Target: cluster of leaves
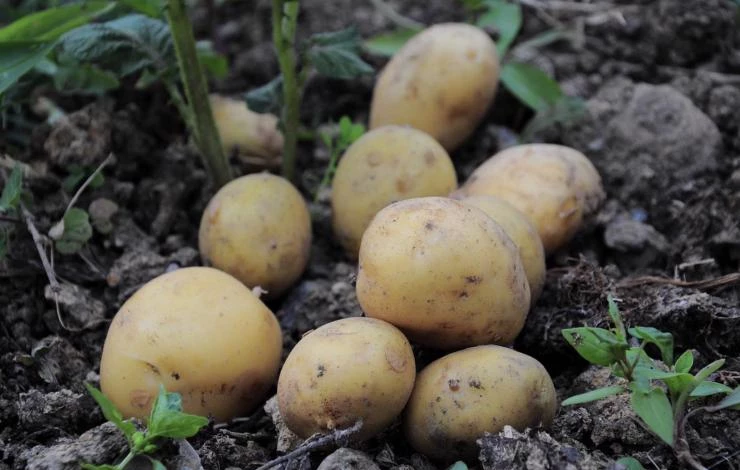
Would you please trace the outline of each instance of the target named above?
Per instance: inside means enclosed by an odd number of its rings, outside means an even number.
[[[346,116],[342,116],[339,121],[338,130],[337,134],[328,131],[320,132],[319,135],[322,141],[329,151],[330,158],[327,168],[315,194],[317,200],[322,189],[329,185],[336,171],[337,164],[340,156],[351,145],[365,133],[366,129],[364,125],[360,123],[353,123],[351,119]]]
[[[612,329],[581,327],[562,330],[564,337],[584,359],[593,364],[610,368],[613,374],[626,380],[626,384],[602,388],[568,398],[562,405],[573,405],[586,403],[622,393],[629,393],[632,408],[648,429],[674,449],[689,402],[716,395],[726,395],[718,404],[702,408],[708,412],[728,408],[740,408],[740,387],[734,390],[723,384],[709,380],[710,376],[720,370],[725,361],[721,359],[707,365],[694,374],[690,374],[695,359],[689,349],[675,359],[673,336],[669,333],[663,332],[651,327],[641,327],[625,328],[618,308],[613,298],[609,297],[609,315],[614,325]],[[654,359],[646,353],[647,345],[653,345],[659,349],[661,360]]]
[[[163,470],[167,468],[158,460],[148,455],[158,451],[161,439],[183,439],[191,437],[198,433],[209,421],[204,417],[183,413],[181,396],[177,393],[168,393],[161,385],[148,419],[146,430],[140,432],[131,420],[124,420],[122,415],[111,401],[99,390],[89,384],[85,384],[88,390],[100,407],[106,419],[114,424],[125,436],[129,445],[129,453],[118,465],[103,465],[83,464],[82,468],[88,470],[122,470],[135,456],[144,455],[151,461],[153,470]]]
[[[511,59],[510,48],[520,31],[522,23],[522,11],[519,3],[512,3],[506,0],[462,0],[465,8],[469,14],[471,23],[485,30],[494,30],[497,35],[496,45],[498,54],[502,62],[500,79],[504,87],[525,105],[534,111],[535,115],[522,130],[521,141],[530,141],[535,133],[558,123],[572,122],[580,117],[585,109],[582,101],[577,98],[566,96],[558,83],[541,70],[529,64]],[[392,56],[420,29],[403,28],[368,39],[364,44],[367,51],[381,56]],[[522,49],[540,47],[568,37],[568,32],[554,30],[548,31],[517,46]]]
[[[7,179],[0,195],[0,215],[4,215],[16,219],[18,218],[19,207],[21,202],[23,177],[23,174],[20,166],[16,164]],[[8,252],[9,248],[10,240],[14,224],[12,223],[4,223],[0,220],[0,261],[4,259]]]

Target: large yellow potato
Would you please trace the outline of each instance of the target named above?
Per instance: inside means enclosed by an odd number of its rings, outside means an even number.
[[[425,196],[445,196],[457,186],[457,180],[453,164],[444,148],[427,134],[409,127],[393,126],[384,126],[369,132],[356,141],[344,154],[337,167],[333,182],[332,195],[333,225],[335,233],[351,258],[357,258],[361,237],[374,215],[381,209],[394,201]]]
[[[585,155],[572,148],[551,144],[526,144],[512,147],[497,153],[477,168],[465,183],[453,196],[490,195],[502,198],[530,217],[538,231],[547,255],[552,253],[566,244],[580,228],[584,219],[596,211],[605,197],[599,174]]]
[[[464,203],[481,209],[501,226],[517,246],[522,260],[524,269],[529,283],[531,296],[531,304],[534,304],[539,297],[544,286],[546,274],[546,266],[544,249],[538,233],[531,221],[526,215],[504,200],[496,197],[485,196],[468,196],[459,200]]]
[[[361,418],[363,424],[355,439],[364,440],[383,430],[402,412],[412,390],[416,374],[413,352],[408,341],[398,329],[385,322],[370,318],[354,317],[331,322],[305,335],[290,353],[281,371],[278,383],[278,404],[281,415],[290,430],[304,438],[316,433],[351,427]]]
[[[510,344],[522,329],[530,306],[530,291],[518,249],[502,228],[481,210],[448,198],[428,197],[405,200],[389,205],[377,214],[363,236],[359,257],[359,269],[356,288],[359,303],[368,316],[388,321],[403,330],[412,340],[432,348],[451,349],[489,343]]]
[[[532,357],[504,347],[489,345],[475,347],[452,353],[431,363],[419,373],[415,386],[404,415],[404,430],[410,444],[418,451],[432,458],[447,461],[463,458],[474,459],[477,455],[476,440],[486,433],[498,433],[507,424],[521,431],[528,427],[546,426],[550,424],[557,410],[556,392],[551,379],[544,367]]]
[[[289,288],[301,275],[309,259],[311,243],[311,223],[309,211],[303,197],[286,179],[270,174],[262,173],[244,176],[234,180],[221,188],[208,204],[203,214],[199,231],[199,248],[204,262],[232,275],[251,288],[258,286],[267,292],[267,298],[275,298]]]
[[[494,43],[484,31],[472,25],[461,23],[447,23],[432,26],[419,33],[409,40],[384,68],[375,86],[371,106],[370,127],[374,128],[390,124],[410,125],[428,133],[437,140],[449,151],[454,150],[473,132],[492,103],[497,87],[499,75],[499,61]]]
[[[220,422],[251,412],[261,401],[276,379],[282,351],[282,340],[280,326],[271,311],[246,287],[232,276],[212,268],[194,267],[179,269],[152,279],[127,300],[113,319],[104,344],[100,368],[101,389],[126,417],[147,418],[161,383],[168,391],[181,393],[185,412],[206,416],[211,415]]]

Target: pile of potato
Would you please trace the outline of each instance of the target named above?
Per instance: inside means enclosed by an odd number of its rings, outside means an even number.
[[[483,163],[460,188],[449,154],[474,131],[491,104],[497,87],[499,65],[495,46],[487,34],[468,24],[443,24],[421,31],[390,61],[378,79],[371,108],[371,130],[348,149],[338,165],[332,188],[333,225],[337,239],[350,257],[358,260],[357,298],[366,316],[333,321],[303,336],[279,371],[282,348],[280,326],[259,297],[278,298],[299,279],[308,261],[311,242],[311,219],[304,199],[290,183],[280,177],[263,174],[241,177],[222,188],[208,204],[200,224],[199,243],[204,262],[212,267],[181,269],[152,280],[123,305],[110,327],[101,362],[101,387],[126,415],[145,418],[160,383],[182,395],[185,410],[225,420],[253,411],[277,381],[278,407],[287,426],[300,437],[363,424],[355,438],[365,440],[384,430],[401,415],[408,442],[418,451],[441,461],[476,456],[476,438],[510,425],[518,429],[548,424],[557,412],[556,393],[550,376],[537,360],[511,349],[545,283],[545,256],[564,246],[605,198],[598,173],[582,153],[559,145],[520,145],[499,152]],[[444,351],[445,355],[418,372],[412,345]]]

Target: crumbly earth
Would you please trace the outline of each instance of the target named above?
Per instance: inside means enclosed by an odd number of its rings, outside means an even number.
[[[514,347],[539,359],[553,376],[560,399],[613,382],[604,372],[587,366],[562,339],[561,330],[575,325],[606,326],[606,295],[611,292],[620,298],[626,324],[652,326],[674,333],[678,350],[694,349],[698,367],[724,356],[727,371],[713,378],[735,388],[740,382],[740,289],[740,191],[740,32],[736,2],[729,0],[627,0],[574,2],[526,1],[520,43],[560,25],[571,34],[541,47],[513,47],[512,57],[532,64],[553,75],[568,93],[586,100],[582,118],[535,131],[534,140],[569,144],[589,156],[602,174],[608,198],[603,207],[569,246],[549,259],[546,287]],[[19,150],[0,135],[0,153],[8,153],[30,166],[27,185],[34,199],[28,205],[42,234],[59,219],[71,195],[61,187],[70,164],[96,166],[112,151],[103,186],[85,192],[77,204],[93,214],[96,234],[79,255],[55,256],[54,268],[62,284],[58,314],[35,248],[21,225],[17,226],[8,257],[0,269],[0,469],[79,469],[79,462],[110,463],[121,457],[125,443],[84,390],[84,381],[95,383],[107,324],[123,302],[143,283],[168,270],[199,264],[196,229],[211,192],[205,172],[162,88],[142,91],[125,88],[102,99],[51,96],[70,114],[53,126],[39,124],[28,131],[30,148]],[[633,455],[647,468],[681,468],[671,451],[640,427],[624,396],[560,410],[550,429],[480,436],[480,462],[467,462],[472,469],[618,469],[616,458]],[[284,298],[270,303],[284,330],[285,354],[305,332],[335,319],[361,315],[354,290],[355,267],[333,237],[327,191],[311,204],[314,235],[311,262],[303,277]],[[231,61],[231,73],[213,89],[233,95],[267,82],[278,72],[269,31],[270,1],[222,2],[210,10],[204,0],[192,11],[198,37],[210,39]],[[209,426],[186,445],[167,444],[158,455],[172,468],[230,468],[253,469],[296,444],[263,409],[223,427]],[[381,435],[351,450],[320,449],[282,468],[444,469],[411,450],[395,425]],[[500,86],[495,104],[471,139],[452,155],[461,181],[483,160],[514,141],[532,115]],[[308,84],[301,120],[311,128],[346,115],[366,122],[374,76],[349,82],[312,78]],[[714,470],[740,468],[740,414],[699,412],[688,421],[686,433],[693,455]],[[300,36],[355,25],[364,37],[391,29],[394,25],[368,2],[357,0],[302,0]],[[465,19],[460,3],[444,0],[386,2],[408,17],[427,24]],[[300,142],[300,189],[311,201],[329,157],[319,140]],[[418,365],[432,360],[439,354],[416,348]],[[233,161],[240,173],[258,169]],[[366,56],[376,68],[385,60]]]

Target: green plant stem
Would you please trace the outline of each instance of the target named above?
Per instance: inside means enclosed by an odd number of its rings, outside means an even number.
[[[166,12],[174,43],[181,77],[183,82],[188,105],[189,116],[183,116],[184,121],[192,126],[190,130],[201,153],[206,167],[216,187],[219,188],[231,180],[232,176],[228,161],[224,152],[213,116],[208,96],[207,82],[198,58],[191,24],[188,17],[184,0],[169,0]]]
[[[131,462],[136,455],[134,452],[130,451],[127,455],[120,463],[116,465],[116,468],[121,470],[125,470],[126,466]]]
[[[297,143],[299,120],[299,112],[301,93],[296,75],[296,58],[294,45],[299,5],[297,1],[273,0],[272,13],[273,41],[276,51],[280,68],[283,78],[283,106],[281,116],[284,132],[284,148],[282,162],[282,173],[285,178],[292,181],[295,177],[295,165],[297,149]]]

